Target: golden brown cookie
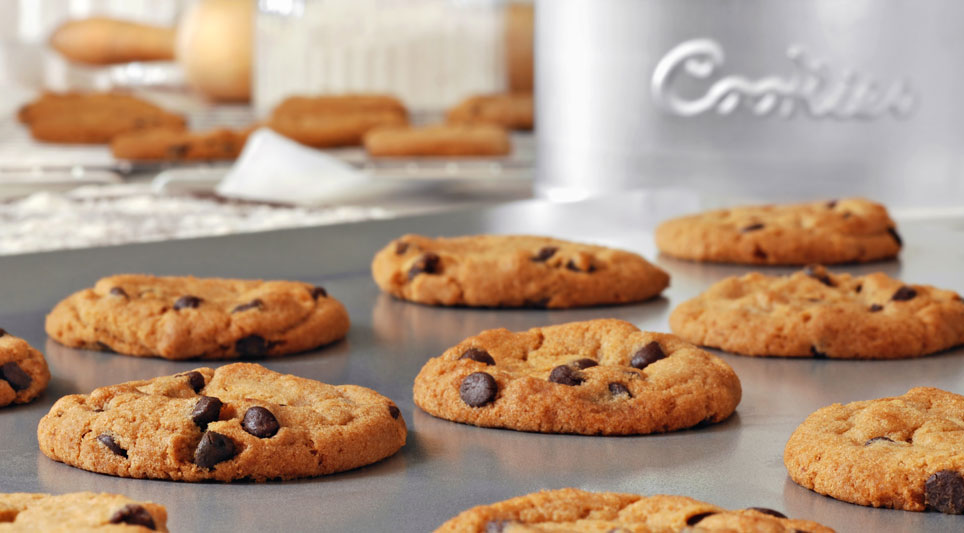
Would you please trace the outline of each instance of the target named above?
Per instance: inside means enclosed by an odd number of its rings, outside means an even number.
[[[530,307],[563,308],[643,301],[659,294],[669,283],[669,275],[637,254],[621,250],[536,236],[480,235],[449,238],[432,238],[416,235],[405,235],[394,241],[376,254],[372,264],[373,278],[382,290],[403,299],[430,305],[500,307]]]
[[[393,126],[406,125],[408,121],[406,108],[398,99],[385,95],[374,95],[359,94],[353,95],[306,97],[294,96],[285,100],[274,109],[267,123],[269,127],[281,134],[305,145],[317,147],[361,146],[364,135],[370,130],[380,126]]]
[[[49,369],[43,355],[24,340],[8,333],[0,328],[0,408],[12,404],[23,404],[31,401],[39,395],[46,387],[50,379]]]
[[[660,224],[655,233],[656,242],[661,252],[682,259],[713,262],[773,265],[802,265],[812,263],[830,264],[881,260],[895,257],[901,248],[902,242],[886,210],[882,205],[858,198],[803,204],[742,207],[712,211],[671,220]]]
[[[160,128],[123,133],[111,139],[111,149],[115,158],[136,161],[193,161],[232,160],[238,158],[252,129],[247,129],[239,131],[221,128],[205,132],[193,132]]]
[[[462,533],[585,532],[617,532],[654,533],[688,532],[745,533],[833,533],[834,530],[812,521],[788,518],[778,511],[759,507],[731,511],[687,497],[663,495],[647,496],[606,492],[592,492],[569,488],[537,492],[488,505],[483,505],[466,510],[439,527],[435,533]]]
[[[594,435],[628,435],[671,431],[724,420],[732,414],[741,398],[741,384],[731,367],[720,359],[670,334],[643,332],[630,323],[613,319],[601,319],[511,332],[505,329],[489,330],[465,340],[424,364],[415,381],[414,400],[419,407],[436,417],[474,425],[550,433],[572,433]]]
[[[197,481],[206,480],[229,481],[243,479],[259,481],[317,476],[352,469],[384,459],[398,451],[406,441],[406,426],[394,402],[370,389],[352,385],[333,386],[309,379],[273,372],[257,364],[237,363],[215,369],[201,368],[186,373],[100,388],[87,395],[69,395],[58,400],[37,427],[40,450],[51,459],[90,471],[124,477]]]
[[[181,277],[160,277],[127,273],[101,279],[91,288],[79,291],[59,303],[46,318],[46,331],[51,338],[69,347],[106,350],[137,356],[158,356],[169,359],[224,359],[242,357],[269,357],[304,351],[341,339],[349,329],[349,318],[343,304],[328,295],[325,289],[300,282]]]
[[[51,36],[50,45],[68,59],[82,63],[101,65],[139,61],[168,60],[174,59],[175,29],[101,17],[90,18],[67,21],[58,27]]]
[[[467,99],[448,112],[447,120],[452,123],[468,123],[497,125],[508,129],[519,130],[532,130],[534,123],[534,103],[532,94],[525,92],[476,96]]]
[[[33,493],[12,493],[0,494],[0,533],[29,532],[62,533],[112,532],[119,533],[133,533],[154,531],[167,532],[167,513],[163,506],[149,502],[139,502],[122,495],[101,493],[82,492],[57,495]]]
[[[113,137],[126,132],[153,128],[184,129],[185,121],[183,117],[170,113],[155,105],[129,95],[118,93],[48,93],[21,108],[18,114],[19,120],[30,128],[31,134],[35,139],[48,142],[71,143],[108,143]]]
[[[794,431],[785,448],[784,461],[791,478],[800,485],[833,498],[861,505],[917,511],[931,510],[952,514],[964,514],[964,396],[929,387],[917,387],[902,396],[845,404],[834,404],[814,412]]]
[[[506,155],[511,152],[511,145],[508,133],[501,127],[482,124],[472,125],[438,125],[419,127],[382,127],[369,131],[364,137],[364,145],[370,156],[381,157],[426,157],[465,156],[495,156]]]
[[[727,278],[715,284],[698,297],[681,304],[670,314],[670,325],[673,332],[690,342],[744,355],[878,359],[917,357],[944,350],[964,343],[964,303],[957,293],[924,285],[909,285],[880,273],[854,277],[848,274],[831,274],[821,266],[813,266],[788,276],[769,276],[757,273]]]

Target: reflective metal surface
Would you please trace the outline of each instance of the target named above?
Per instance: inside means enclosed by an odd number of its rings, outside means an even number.
[[[647,329],[666,331],[670,309],[724,276],[743,273],[744,267],[693,264],[659,257],[657,262],[672,273],[672,286],[660,299],[637,305],[566,311],[510,311],[433,308],[397,301],[378,293],[367,268],[374,252],[400,233],[448,234],[525,232],[551,235],[624,247],[654,257],[651,230],[659,220],[675,214],[677,201],[634,193],[613,199],[561,206],[530,202],[464,213],[237,236],[0,258],[0,325],[45,351],[54,377],[46,393],[30,405],[0,409],[0,487],[4,491],[64,492],[86,490],[117,492],[167,505],[171,531],[429,531],[464,509],[541,489],[573,486],[595,490],[682,494],[731,508],[764,506],[821,522],[842,531],[951,531],[961,529],[964,517],[866,508],[836,501],[803,489],[788,479],[782,460],[783,447],[791,431],[812,411],[827,404],[901,394],[915,385],[933,385],[964,394],[964,351],[958,350],[917,360],[864,362],[766,359],[721,355],[738,371],[745,392],[735,416],[716,426],[662,435],[635,437],[593,437],[537,434],[473,427],[436,419],[413,407],[412,380],[426,359],[482,329],[497,327],[514,329],[600,317],[620,317]],[[322,284],[348,307],[353,323],[348,339],[322,350],[263,362],[268,368],[334,383],[354,383],[374,388],[397,402],[410,428],[408,443],[397,455],[369,467],[327,477],[282,483],[193,484],[116,478],[87,472],[50,461],[37,450],[35,424],[59,396],[118,382],[180,372],[201,365],[67,349],[45,339],[43,316],[59,299],[107,274],[120,272],[299,279]],[[900,225],[906,244],[901,260],[846,269],[858,273],[880,270],[912,282],[929,283],[964,292],[963,233],[915,222]]]

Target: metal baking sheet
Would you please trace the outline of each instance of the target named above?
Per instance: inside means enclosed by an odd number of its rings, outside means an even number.
[[[554,205],[533,201],[467,212],[296,230],[0,258],[0,325],[45,351],[54,377],[46,393],[30,405],[0,409],[0,487],[4,491],[39,491],[57,493],[86,490],[122,493],[167,505],[171,531],[430,531],[465,508],[540,490],[572,486],[594,490],[687,495],[732,509],[758,505],[827,524],[841,531],[951,531],[964,529],[964,517],[868,508],[836,501],[799,487],[787,478],[782,459],[783,447],[792,430],[812,411],[827,404],[902,394],[911,386],[928,385],[964,393],[964,353],[961,349],[917,360],[862,362],[749,358],[723,354],[742,379],[744,396],[735,416],[720,425],[662,435],[631,437],[595,437],[537,434],[476,427],[435,419],[413,406],[411,384],[423,361],[468,336],[495,326],[515,329],[601,317],[624,318],[645,329],[667,331],[669,310],[723,276],[744,273],[745,267],[694,264],[658,257],[657,262],[672,274],[672,284],[663,297],[642,304],[567,311],[443,309],[405,303],[380,294],[370,277],[369,264],[374,251],[404,232],[451,235],[482,232],[543,234],[618,246],[656,257],[651,232],[659,220],[679,212],[671,198],[642,193],[580,203]],[[326,477],[283,483],[194,484],[118,478],[86,472],[49,460],[38,451],[34,428],[57,397],[119,382],[181,372],[203,364],[138,358],[64,348],[45,338],[43,315],[61,298],[104,275],[122,272],[257,278],[289,278],[322,284],[348,307],[353,323],[348,339],[318,351],[262,362],[271,369],[337,384],[350,383],[371,387],[398,402],[409,428],[408,443],[397,455],[371,466]],[[932,284],[964,292],[963,232],[918,221],[901,224],[906,245],[899,261],[832,269],[861,273],[879,270],[912,282]]]

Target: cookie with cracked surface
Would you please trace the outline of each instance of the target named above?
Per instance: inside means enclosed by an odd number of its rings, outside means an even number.
[[[447,238],[432,238],[410,234],[397,239],[376,254],[372,264],[373,278],[382,290],[399,298],[424,304],[452,306],[564,308],[636,302],[656,297],[669,283],[669,275],[637,254],[626,251],[536,236],[482,235]]]
[[[448,112],[447,119],[449,123],[489,124],[515,130],[532,130],[534,123],[534,102],[532,93],[505,93],[503,94],[482,95],[470,97]]]
[[[918,387],[901,396],[829,406],[815,411],[794,431],[785,448],[784,461],[791,478],[802,486],[836,499],[860,505],[918,511],[932,510],[950,514],[964,514],[964,396],[934,388]]]
[[[12,404],[21,404],[29,402],[36,398],[46,387],[50,379],[50,373],[44,356],[25,341],[8,333],[0,328],[0,408]]]
[[[678,306],[670,315],[670,325],[674,333],[695,344],[712,347],[743,355],[869,359],[890,359],[922,356],[964,344],[964,302],[955,292],[924,285],[909,285],[880,273],[858,276],[831,273],[821,266],[812,266],[788,276],[769,276],[757,273],[727,278],[713,285],[701,295]]]
[[[771,265],[803,265],[811,263],[829,264],[883,260],[895,257],[901,249],[902,241],[884,206],[858,197],[840,200],[788,205],[768,205],[716,210],[666,221],[657,228],[655,235],[657,245],[661,252],[673,257],[695,261]]]
[[[0,493],[0,533],[34,531],[65,533],[70,532],[103,532],[132,533],[153,531],[166,532],[167,513],[163,506],[150,502],[139,502],[122,495],[102,493],[81,492],[56,495],[36,493]]]
[[[428,157],[495,156],[508,155],[511,150],[511,143],[507,131],[501,127],[487,124],[450,124],[415,127],[385,127],[371,130],[364,136],[364,145],[369,154],[376,157]]]
[[[661,533],[677,532],[760,533],[834,533],[832,529],[812,521],[788,518],[780,512],[760,507],[732,511],[687,497],[666,495],[645,496],[633,494],[605,492],[592,492],[571,488],[537,492],[488,505],[483,505],[466,510],[439,527],[435,533],[488,533],[559,532],[563,531]]]
[[[159,128],[123,133],[111,139],[111,151],[115,158],[134,161],[198,161],[231,160],[236,159],[241,152],[252,129],[236,130],[221,128],[203,132],[192,132]]]
[[[333,386],[309,379],[277,373],[253,363],[236,363],[215,369],[201,368],[181,374],[99,388],[88,395],[70,395],[58,400],[37,427],[40,449],[47,457],[86,470],[124,477],[165,479],[185,481],[250,479],[256,481],[310,477],[348,470],[373,463],[396,453],[406,442],[406,425],[394,402],[370,389],[352,385]]]
[[[370,94],[348,94],[311,97],[293,96],[282,101],[273,111],[267,122],[268,126],[277,132],[300,143],[318,148],[362,145],[363,136],[369,131],[380,126],[403,126],[408,124],[408,112],[398,99],[388,95]]]
[[[672,431],[725,420],[733,413],[741,397],[741,383],[732,368],[721,359],[670,334],[643,332],[628,322],[612,319],[601,319],[511,332],[505,329],[489,330],[467,339],[427,362],[414,380],[414,402],[425,411],[439,418],[486,427],[500,427],[534,432],[600,435],[627,435]]]
[[[51,338],[69,347],[106,350],[134,356],[158,356],[168,359],[225,359],[243,357],[271,357],[309,350],[345,337],[349,327],[349,317],[343,305],[322,288],[299,282],[182,277],[162,277],[134,274],[123,274],[100,279],[93,288],[81,290],[60,302],[46,318],[46,331]]]

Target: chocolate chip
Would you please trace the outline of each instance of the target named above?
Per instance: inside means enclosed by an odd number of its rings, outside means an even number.
[[[751,507],[746,510],[750,510],[783,519],[787,518],[787,516],[780,512],[768,508],[756,507]]]
[[[857,293],[861,293],[862,289],[862,284],[858,284],[857,286],[856,284],[855,291]]]
[[[819,359],[825,358],[827,357],[826,353],[824,353],[818,350],[815,346],[811,345],[810,350],[811,355],[815,358],[821,358]]]
[[[756,259],[763,260],[767,260],[768,256],[766,252],[764,251],[763,251],[758,245],[754,247],[753,255]]]
[[[409,247],[409,243],[402,241],[397,241],[395,248],[395,253],[398,255],[402,255],[406,253]]]
[[[468,359],[488,365],[494,365],[495,363],[494,359],[486,350],[477,348],[469,348],[461,355],[459,359]]]
[[[127,451],[118,444],[111,435],[107,434],[102,434],[97,437],[98,441],[106,447],[112,452],[116,455],[126,458],[128,457]]]
[[[113,348],[109,345],[103,342],[97,340],[96,344],[98,349],[102,351],[113,352]]]
[[[156,526],[152,516],[144,507],[138,504],[128,504],[111,515],[109,522],[112,524],[127,524],[131,525],[142,526],[151,530],[156,530]]]
[[[109,290],[109,294],[113,296],[126,297],[128,296],[126,292],[123,288],[119,287],[113,287]]]
[[[951,470],[941,470],[928,477],[925,483],[925,502],[928,508],[947,514],[964,514],[964,477],[958,472]]]
[[[624,394],[632,398],[632,395],[628,388],[624,384],[616,382],[612,382],[614,383],[609,383],[608,387],[611,395],[616,396]]]
[[[503,533],[506,526],[511,524],[511,520],[493,520],[486,523],[485,528],[485,533]]]
[[[870,439],[865,442],[863,446],[867,446],[872,444],[876,442],[886,442],[891,443],[895,442],[891,439],[887,437],[883,436],[879,436]]]
[[[262,300],[259,299],[255,299],[247,303],[236,306],[230,313],[235,313],[240,312],[251,309],[260,309],[264,306]]]
[[[869,308],[869,312],[874,313],[883,310],[883,306],[878,304],[872,304]]]
[[[597,269],[594,265],[590,264],[587,270],[583,271],[575,264],[573,260],[570,259],[566,264],[566,268],[571,271],[578,272],[582,272],[591,273]]]
[[[837,205],[838,201],[839,200],[834,199],[827,202],[827,205],[826,203],[827,208],[832,209]]]
[[[206,431],[202,437],[195,451],[194,458],[194,463],[203,468],[212,468],[219,463],[233,458],[237,453],[237,449],[235,443],[228,437],[222,434],[211,431]]]
[[[653,363],[666,357],[666,356],[658,342],[653,341],[642,347],[635,353],[630,362],[631,366],[638,369],[643,369]]]
[[[394,419],[398,419],[400,415],[400,411],[398,407],[394,405],[389,405],[388,408],[390,416]]]
[[[569,386],[577,386],[583,383],[585,380],[578,371],[567,365],[560,365],[552,369],[548,378],[550,382],[556,383]]]
[[[913,299],[917,294],[916,290],[908,286],[902,286],[896,291],[892,297],[892,300],[897,301],[905,301]]]
[[[547,246],[542,248],[538,251],[536,255],[531,258],[531,261],[536,262],[544,262],[551,258],[558,250],[558,247],[551,246]]]
[[[718,513],[714,511],[709,511],[711,512],[706,512],[693,515],[686,519],[686,523],[689,527],[695,525],[707,517]]]
[[[177,299],[174,304],[173,307],[174,310],[178,310],[188,308],[197,308],[203,300],[195,296],[190,295],[186,295]]]
[[[15,391],[20,391],[29,388],[32,382],[32,378],[26,373],[22,369],[16,362],[11,361],[0,365],[0,379],[7,381],[11,388]]]
[[[830,287],[836,286],[823,267],[817,265],[808,265],[805,270],[806,274],[811,277]]]
[[[411,280],[420,274],[436,274],[439,272],[440,262],[440,258],[437,254],[430,252],[426,252],[416,259],[408,273],[408,279]]]
[[[267,354],[269,348],[264,338],[258,335],[249,335],[238,340],[235,345],[236,350],[239,355],[246,357],[260,357]]]
[[[4,329],[0,328],[0,337],[1,337],[7,334],[7,333]]]
[[[258,406],[250,408],[246,411],[242,421],[242,426],[245,431],[250,434],[260,438],[270,438],[276,434],[280,428],[280,425],[276,418],[268,409]]]
[[[205,384],[204,376],[200,372],[196,371],[192,371],[181,375],[187,378],[189,384],[196,394],[197,393],[204,388]]]
[[[208,424],[218,420],[220,415],[220,410],[223,404],[219,398],[207,396],[201,396],[195,405],[190,415],[193,422],[202,430],[206,429]]]
[[[902,239],[894,227],[889,227],[887,230],[888,232],[896,242],[898,246],[902,246],[903,242],[902,243]]]
[[[482,372],[475,372],[465,377],[461,383],[459,391],[461,399],[468,405],[472,407],[479,407],[494,401],[498,390],[498,386],[494,378],[489,374]]]
[[[746,226],[741,229],[741,233],[747,233],[760,230],[765,227],[763,223],[756,223]]]
[[[592,359],[588,358],[582,358],[570,362],[570,365],[578,369],[584,369],[596,366],[598,366],[598,362]]]
[[[316,300],[320,297],[327,297],[328,295],[327,291],[323,287],[319,286],[315,286],[311,291],[311,295],[314,300]]]

